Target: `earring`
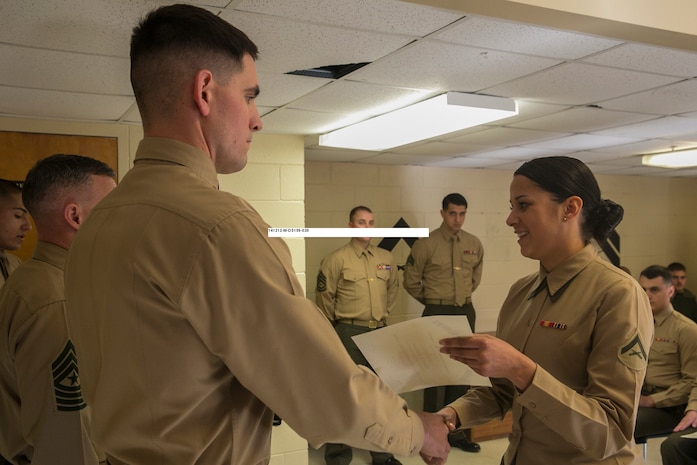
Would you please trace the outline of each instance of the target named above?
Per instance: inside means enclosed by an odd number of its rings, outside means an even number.
[[[566,222],[567,221],[567,217],[565,217],[567,216],[563,217],[563,221]]]

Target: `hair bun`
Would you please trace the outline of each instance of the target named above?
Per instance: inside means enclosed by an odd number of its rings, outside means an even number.
[[[624,210],[622,206],[608,199],[602,199],[597,205],[590,218],[593,218],[595,224],[590,229],[594,238],[599,241],[606,239],[609,235],[623,219]]]

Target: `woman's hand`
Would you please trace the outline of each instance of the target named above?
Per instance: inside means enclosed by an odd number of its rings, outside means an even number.
[[[523,391],[531,384],[536,368],[535,362],[504,341],[491,335],[477,334],[467,337],[457,337],[440,340],[441,347],[440,352],[447,354],[453,359],[464,363],[480,375],[488,377],[509,379],[519,390]]]

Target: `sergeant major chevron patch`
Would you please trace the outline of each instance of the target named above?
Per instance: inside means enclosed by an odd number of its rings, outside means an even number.
[[[70,340],[68,340],[62,352],[52,363],[52,371],[56,405],[57,411],[74,411],[83,409],[86,405],[82,397],[81,388],[79,380],[77,358],[74,346]]]

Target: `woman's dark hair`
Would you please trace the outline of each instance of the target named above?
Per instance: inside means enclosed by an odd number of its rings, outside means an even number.
[[[531,160],[523,164],[515,171],[514,175],[525,176],[544,190],[550,193],[555,201],[561,202],[572,196],[579,196],[583,201],[581,229],[583,237],[587,243],[592,237],[599,241],[606,239],[609,235],[622,220],[624,211],[622,206],[610,200],[601,198],[600,189],[594,176],[588,167],[581,161],[570,157],[556,156],[554,157],[544,157]]]

